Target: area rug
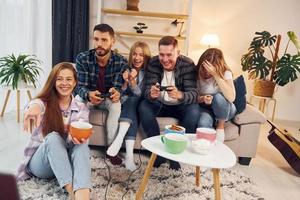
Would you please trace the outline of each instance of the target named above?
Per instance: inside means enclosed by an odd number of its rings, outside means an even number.
[[[178,171],[170,170],[167,165],[163,165],[159,168],[154,168],[149,179],[147,187],[144,193],[143,199],[148,200],[157,200],[161,199],[170,200],[178,199],[181,200],[191,200],[198,199],[203,200],[214,199],[214,193],[212,172],[209,169],[201,173],[200,182],[200,187],[195,186],[195,167],[186,165],[182,165],[182,170]],[[124,166],[113,166],[105,163],[103,157],[99,151],[92,150],[91,154],[92,174],[92,186],[91,199],[96,200],[119,200],[117,199],[131,200],[135,199],[135,194],[142,179],[147,163],[147,157],[142,157],[140,168],[128,178],[130,172],[126,170]],[[220,171],[221,189],[221,197],[225,200],[232,200],[236,199],[241,200],[264,199],[261,195],[256,185],[243,173],[236,170],[225,169]],[[28,200],[44,199],[48,200],[64,200],[69,198],[64,190],[60,189],[56,180],[44,180],[32,178],[33,179],[18,183],[21,199]],[[109,179],[109,186],[106,187]],[[110,170],[108,172],[108,165]]]

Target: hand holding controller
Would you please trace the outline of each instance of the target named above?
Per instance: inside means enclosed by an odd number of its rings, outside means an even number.
[[[110,98],[111,94],[112,93],[103,93],[95,95],[103,99],[108,98]]]
[[[171,87],[173,86],[160,86],[160,91],[167,91],[168,92],[173,90]]]
[[[150,89],[150,94],[149,94],[151,99],[155,99],[159,97],[160,95],[160,85],[161,84],[157,83],[153,85],[152,85]]]

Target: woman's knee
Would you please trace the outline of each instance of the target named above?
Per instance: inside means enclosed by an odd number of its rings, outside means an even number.
[[[53,144],[63,144],[64,142],[63,138],[61,137],[59,133],[52,131],[54,132],[49,133],[45,138],[45,143],[46,145]]]
[[[228,102],[224,96],[222,95],[224,94],[218,93],[213,96],[212,105],[213,103],[218,104],[223,104]]]
[[[218,93],[214,95],[212,102],[212,108],[214,111],[221,112],[225,111],[227,112],[229,110],[230,106],[230,104],[228,100],[222,95],[224,94]]]
[[[126,101],[124,103],[125,107],[126,106],[136,107],[138,105],[139,99],[138,97],[128,97]]]
[[[140,114],[140,116],[144,116],[145,114],[149,115],[148,114],[152,115],[153,114],[153,110],[149,102],[145,100],[141,102],[138,108],[138,110]]]

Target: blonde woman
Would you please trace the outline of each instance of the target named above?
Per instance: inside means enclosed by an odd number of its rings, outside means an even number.
[[[236,113],[236,109],[233,103],[235,96],[235,90],[233,82],[233,76],[231,71],[225,62],[223,54],[221,50],[216,48],[208,48],[200,57],[197,65],[198,75],[198,89],[199,93],[198,98],[198,102],[200,106],[201,114],[198,123],[198,127],[211,127],[216,126],[217,134],[217,140],[224,142],[225,135],[224,130],[224,125],[226,121],[232,119]]]
[[[128,170],[132,171],[136,169],[136,166],[134,162],[134,157],[133,153],[134,147],[139,121],[137,115],[137,109],[139,104],[142,99],[142,95],[144,88],[144,72],[149,60],[151,56],[149,47],[146,43],[138,41],[139,42],[134,43],[130,50],[129,59],[129,69],[123,73],[123,78],[125,82],[122,88],[123,92],[121,102],[122,100],[122,107],[121,114],[119,120],[119,130],[115,139],[108,149],[106,153],[110,156],[115,156],[119,151],[122,145],[124,137],[125,137],[126,154],[125,159],[125,165]]]
[[[33,130],[30,140],[24,151],[24,157],[22,162],[18,169],[17,180],[25,180],[31,177],[44,178],[44,179],[53,178],[57,178],[60,187],[66,189],[69,194],[71,199],[89,199],[91,184],[91,173],[89,147],[85,140],[81,141],[71,137],[69,133],[69,126],[71,122],[80,120],[88,122],[89,110],[85,104],[78,101],[71,95],[77,83],[77,74],[71,63],[64,62],[55,65],[50,74],[45,85],[42,90],[35,99],[30,102],[25,111],[24,118],[24,129],[28,130],[29,119],[33,119],[36,126]]]

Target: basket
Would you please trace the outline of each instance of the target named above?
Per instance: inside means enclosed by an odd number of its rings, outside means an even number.
[[[271,81],[257,80],[255,80],[254,87],[254,89],[253,94],[257,96],[266,97],[273,97],[275,85],[275,83]]]

